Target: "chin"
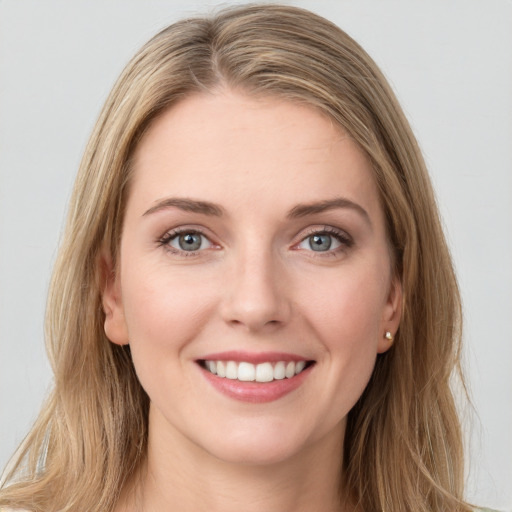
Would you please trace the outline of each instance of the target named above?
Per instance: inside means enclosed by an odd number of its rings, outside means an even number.
[[[257,443],[245,444],[240,446],[236,443],[232,443],[227,447],[218,446],[210,453],[217,458],[227,463],[232,464],[252,466],[265,466],[279,464],[291,459],[302,451],[300,448],[283,444],[277,440],[271,443],[267,442],[263,444]]]
[[[256,425],[252,424],[250,428],[229,429],[229,435],[219,435],[209,443],[209,447],[204,446],[211,455],[228,463],[258,466],[279,464],[297,457],[306,452],[309,446],[315,443],[306,432],[294,431],[288,425],[278,424],[263,425],[260,423]]]

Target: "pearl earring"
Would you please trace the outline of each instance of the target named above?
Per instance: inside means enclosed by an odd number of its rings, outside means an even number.
[[[392,342],[394,341],[394,337],[391,332],[387,331],[385,333],[385,337],[388,341]]]

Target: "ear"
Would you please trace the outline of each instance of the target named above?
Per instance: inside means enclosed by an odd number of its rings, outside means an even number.
[[[402,302],[403,298],[402,285],[400,279],[395,275],[391,282],[389,291],[383,314],[383,319],[381,328],[381,332],[379,336],[377,351],[379,353],[383,353],[390,349],[399,326],[402,310]],[[387,338],[385,334],[389,332],[391,335],[391,339]]]
[[[104,330],[107,337],[112,343],[120,345],[126,345],[129,343],[127,330],[121,296],[121,291],[119,274],[113,264],[110,254],[103,253],[101,257],[102,275],[103,284],[102,301],[103,308],[105,315]]]

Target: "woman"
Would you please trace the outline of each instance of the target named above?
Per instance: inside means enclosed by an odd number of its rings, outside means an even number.
[[[84,156],[49,297],[47,334],[56,385],[0,494],[0,506],[37,511],[70,510],[250,510],[465,511],[461,433],[448,380],[460,369],[460,299],[428,176],[414,137],[385,79],[365,52],[336,26],[304,10],[280,6],[253,6],[226,10],[214,17],[184,20],[159,33],[130,62],[109,97]]]

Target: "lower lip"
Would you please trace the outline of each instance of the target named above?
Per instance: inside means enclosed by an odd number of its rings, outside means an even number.
[[[246,382],[217,376],[205,369],[201,368],[203,374],[213,387],[228,397],[241,401],[255,403],[262,403],[271,402],[279,399],[290,393],[299,387],[307,377],[314,365],[312,365],[293,377],[264,383],[254,382]]]

